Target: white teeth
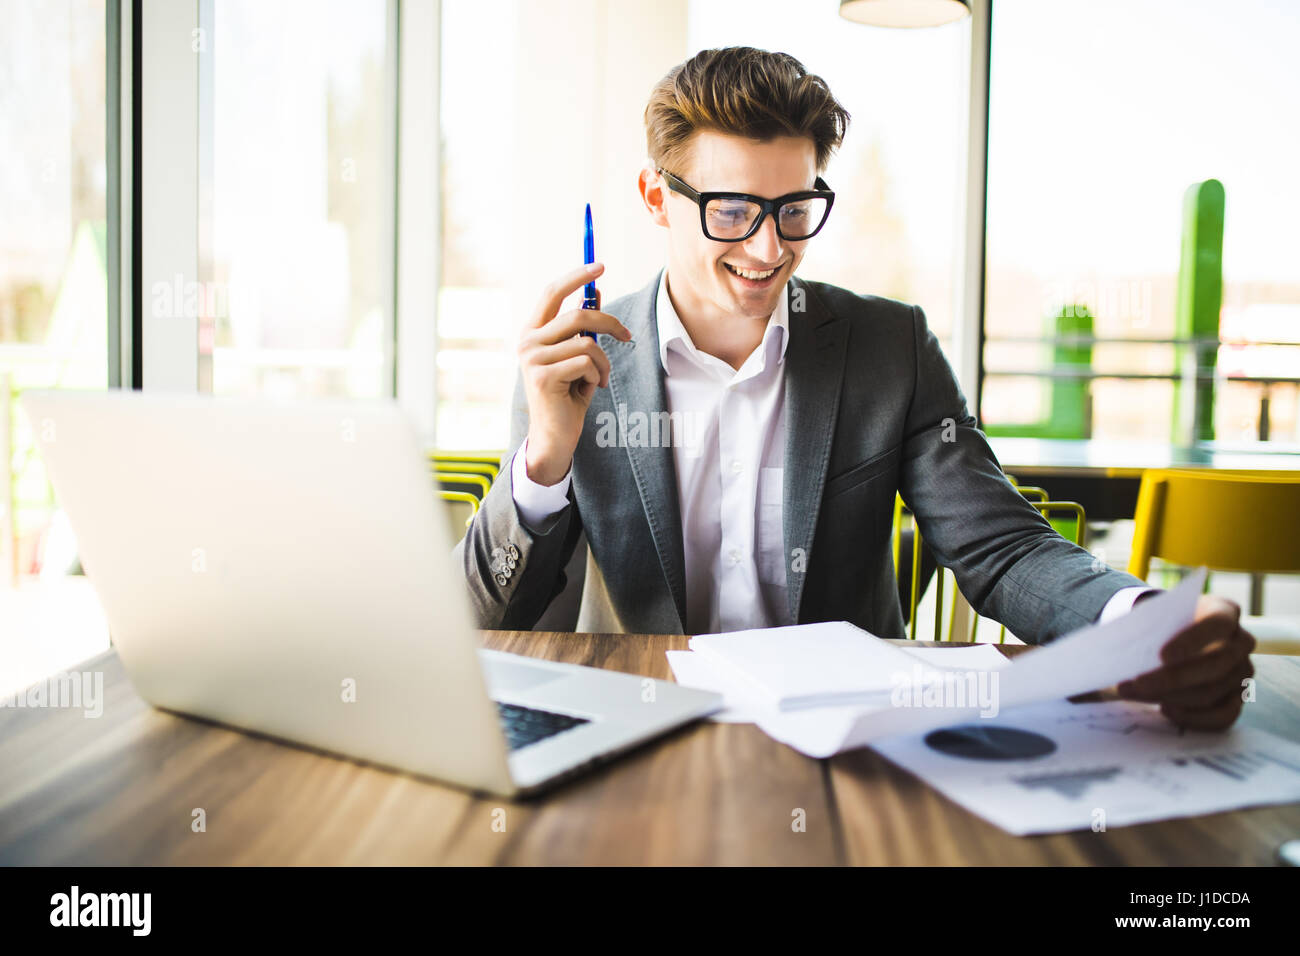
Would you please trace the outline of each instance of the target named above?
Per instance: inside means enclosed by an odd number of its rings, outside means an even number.
[[[759,281],[763,280],[773,275],[776,270],[774,269],[760,272],[751,270],[741,269],[727,262],[728,267],[737,274],[741,276],[752,280]]]

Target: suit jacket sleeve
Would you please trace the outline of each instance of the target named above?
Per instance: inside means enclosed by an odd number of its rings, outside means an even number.
[[[975,418],[970,414],[957,381],[919,307],[914,307],[914,390],[904,429],[900,483],[902,497],[915,514],[922,534],[942,566],[952,568],[962,593],[980,614],[998,620],[1026,643],[1040,643],[1094,622],[1111,596],[1121,588],[1145,584],[1133,576],[1106,568],[1087,551],[1062,538],[1007,480]]]
[[[465,535],[454,550],[454,556],[464,570],[474,615],[480,628],[530,630],[566,583],[564,568],[574,550],[582,528],[574,497],[574,489],[570,484],[568,506],[554,515],[537,531],[530,530],[519,515],[513,499],[512,478],[513,453],[505,462]],[[521,382],[516,381],[512,413],[510,448],[518,449],[528,431],[527,406]]]

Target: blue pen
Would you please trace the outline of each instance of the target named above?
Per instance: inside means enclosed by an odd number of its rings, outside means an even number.
[[[584,263],[589,265],[595,262],[594,247],[594,237],[590,203],[586,204],[585,222],[584,253]],[[598,309],[595,280],[585,284],[582,309]],[[596,340],[596,333],[585,331],[582,334]]]

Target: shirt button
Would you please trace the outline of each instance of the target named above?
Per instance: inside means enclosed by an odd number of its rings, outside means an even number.
[[[732,567],[738,564],[740,560],[740,552],[735,548],[731,548],[728,552],[728,562]]]
[[[738,460],[732,460],[730,468],[732,475],[739,475],[742,470],[742,463]]]

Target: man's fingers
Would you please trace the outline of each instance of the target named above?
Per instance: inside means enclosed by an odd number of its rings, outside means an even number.
[[[553,319],[557,314],[564,299],[582,286],[596,279],[604,270],[603,264],[596,263],[590,266],[585,265],[566,273],[547,285],[533,315],[528,324],[530,328],[540,328]]]
[[[608,334],[623,341],[630,341],[631,332],[614,316],[597,310],[588,310],[578,309],[569,311],[555,318],[543,328],[534,333],[535,339],[542,344],[554,344],[570,338],[584,331]]]
[[[1176,664],[1167,664],[1161,668],[1120,684],[1116,690],[1125,699],[1153,702],[1163,701],[1170,694],[1223,680],[1244,662],[1249,667],[1249,655],[1255,645],[1254,637],[1238,627],[1230,638],[1220,646],[1204,652],[1195,658]]]
[[[1239,689],[1231,689],[1218,701],[1207,708],[1186,708],[1172,703],[1162,704],[1160,709],[1166,718],[1182,728],[1203,731],[1217,731],[1226,729],[1233,724],[1239,715],[1243,705],[1243,701]]]
[[[1165,664],[1176,664],[1197,656],[1202,650],[1218,641],[1226,640],[1238,629],[1241,608],[1232,601],[1213,595],[1203,595],[1198,602],[1194,622],[1167,642],[1160,653]]]
[[[1240,694],[1244,681],[1254,675],[1254,668],[1247,659],[1217,680],[1174,690],[1161,697],[1160,702],[1188,709],[1206,709],[1218,703],[1228,690]]]
[[[555,365],[573,357],[586,355],[595,363],[600,375],[599,385],[607,385],[610,368],[609,359],[599,345],[591,339],[583,336],[575,336],[555,344],[539,347],[534,354],[538,364],[545,366]]]
[[[586,382],[594,386],[598,385],[601,380],[601,374],[591,357],[587,355],[579,355],[550,366],[561,380],[571,384],[577,382]],[[583,390],[584,397],[590,390]]]

